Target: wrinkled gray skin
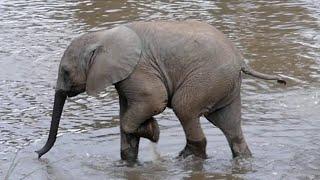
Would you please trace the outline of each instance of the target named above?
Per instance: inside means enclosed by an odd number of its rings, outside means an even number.
[[[47,143],[41,150],[37,151],[40,157],[51,149],[55,141],[61,114],[65,99],[86,91],[90,95],[96,95],[104,90],[108,85],[115,85],[119,95],[120,111],[121,151],[121,159],[132,161],[137,159],[140,137],[145,137],[156,143],[159,138],[159,130],[158,125],[153,116],[159,114],[167,107],[172,108],[183,127],[186,137],[186,147],[180,152],[180,156],[185,157],[191,155],[206,158],[206,139],[199,122],[199,117],[204,116],[214,125],[221,129],[225,135],[232,151],[233,157],[250,157],[251,153],[245,140],[241,127],[241,100],[240,96],[241,72],[260,78],[268,80],[276,80],[280,83],[286,83],[279,76],[262,74],[251,69],[243,62],[243,57],[233,45],[222,33],[210,25],[195,21],[185,21],[183,22],[136,22],[111,29],[85,34],[74,40],[64,53],[60,64],[54,105],[49,137]]]

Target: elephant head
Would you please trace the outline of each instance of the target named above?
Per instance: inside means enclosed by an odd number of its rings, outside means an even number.
[[[125,26],[120,26],[112,29],[89,33],[81,36],[73,40],[64,53],[60,63],[57,82],[56,86],[52,118],[48,140],[43,148],[37,151],[39,158],[51,149],[55,142],[59,124],[63,108],[66,98],[75,96],[86,91],[90,95],[96,95],[108,86],[118,82],[128,77],[132,72],[140,59],[141,53],[141,41],[134,31]]]

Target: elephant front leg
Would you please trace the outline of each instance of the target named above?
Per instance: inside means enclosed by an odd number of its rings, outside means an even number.
[[[130,161],[134,161],[136,160],[138,156],[139,146],[140,137],[136,136],[132,134],[125,133],[120,126],[121,138],[121,159],[124,160]]]
[[[122,129],[125,133],[134,135],[134,136],[146,138],[153,142],[158,142],[159,138],[159,133],[160,133],[158,124],[156,120],[152,117],[157,111],[153,111],[152,105],[144,103],[138,103],[130,106],[127,110],[122,117],[121,122]]]
[[[130,158],[132,159],[137,158],[138,150],[139,138],[141,137],[146,138],[153,142],[158,142],[159,138],[159,127],[157,122],[152,116],[159,114],[165,109],[166,105],[166,90],[160,80],[154,79],[154,81],[146,81],[145,76],[140,74],[139,76],[132,74],[129,79],[124,80],[119,84],[115,86],[118,92],[120,101],[120,109],[121,143],[121,154],[122,159],[126,159]],[[139,78],[143,77],[143,79]]]
[[[139,143],[140,137],[143,137],[148,139],[153,142],[157,142],[159,139],[159,135],[160,133],[158,124],[154,118],[152,117],[145,122],[133,133],[125,133],[123,129],[121,128],[120,127],[121,135],[121,158],[124,160],[133,161],[137,159],[139,147]]]
[[[159,126],[156,120],[152,117],[151,117],[142,124],[141,125],[134,134],[140,137],[146,138],[153,142],[158,142],[160,133]]]
[[[136,161],[137,157],[138,157],[139,145],[140,137],[134,135],[130,133],[126,133],[123,129],[123,123],[120,123],[121,144],[121,158],[122,160],[133,161],[131,162]],[[124,96],[120,95],[119,97],[120,109],[120,121],[122,122],[125,113],[127,112],[128,108],[128,104],[126,99]]]
[[[159,133],[160,133],[158,124],[152,116],[151,112],[148,111],[149,109],[147,104],[139,104],[137,105],[133,105],[127,109],[123,114],[121,113],[120,121],[121,125],[121,159],[126,160],[132,161],[137,159],[138,153],[139,141],[140,137],[146,138],[153,142],[158,142],[159,138]]]

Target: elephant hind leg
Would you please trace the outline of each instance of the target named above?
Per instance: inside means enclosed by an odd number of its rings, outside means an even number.
[[[190,155],[194,155],[203,159],[207,158],[206,150],[206,146],[207,142],[199,121],[199,117],[185,116],[176,111],[175,112],[184,130],[186,137],[186,145],[183,150],[179,153],[179,156],[184,157],[186,157]]]
[[[184,98],[180,95],[184,94],[181,90],[181,94],[177,93],[173,98],[172,102],[173,108],[173,110],[178,118],[182,126],[186,136],[186,145],[184,149],[180,152],[179,156],[184,157],[190,156],[191,154],[204,159],[207,158],[206,151],[206,139],[200,124],[199,113],[198,106],[197,105],[193,103],[193,100],[188,98]]]
[[[210,114],[205,116],[209,121],[220,129],[221,129],[224,134],[226,137],[232,152],[234,158],[237,157],[251,157],[251,153],[245,140],[245,138],[242,131],[241,124],[241,99],[239,94],[238,97],[233,100],[230,104]]]

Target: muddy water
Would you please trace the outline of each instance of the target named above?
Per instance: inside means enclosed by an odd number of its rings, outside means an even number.
[[[32,0],[28,1],[18,0],[1,0],[0,5],[0,168],[0,178],[17,179],[205,179],[320,179],[320,173],[320,72],[320,4],[317,0],[285,1],[249,0],[245,2],[232,2],[225,0],[213,1],[121,1],[54,1]],[[119,125],[117,95],[112,87],[103,97],[95,98],[83,94],[67,101],[60,126],[59,137],[53,149],[39,161],[33,151],[41,147],[45,142],[49,127],[54,89],[59,59],[72,38],[86,32],[110,27],[136,20],[155,20],[159,19],[198,19],[214,25],[228,36],[242,52],[251,66],[260,71],[269,73],[276,72],[288,77],[290,81],[286,87],[245,76],[242,89],[243,103],[243,124],[246,137],[255,158],[247,160],[232,160],[230,151],[223,134],[202,118],[202,126],[206,134],[208,142],[207,150],[209,158],[203,161],[191,158],[183,159],[176,159],[178,152],[184,147],[185,141],[182,128],[170,109],[157,116],[161,129],[160,142],[156,145],[144,140],[140,144],[139,164],[130,167],[119,159]]]

